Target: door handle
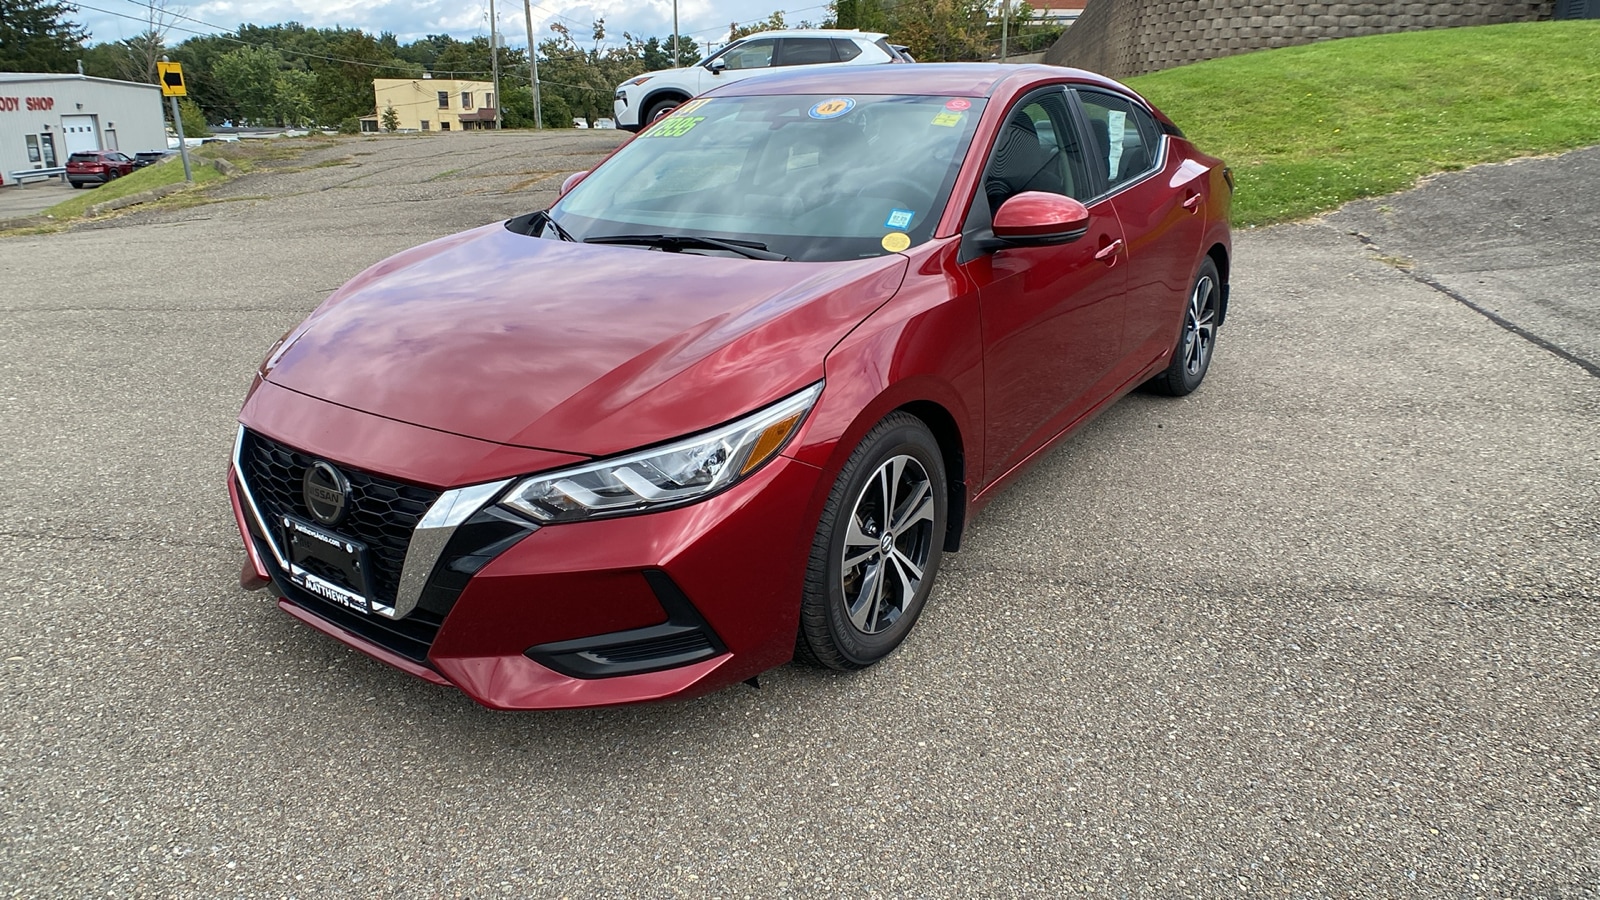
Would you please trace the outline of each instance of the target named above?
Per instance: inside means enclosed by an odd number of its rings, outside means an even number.
[[[1196,212],[1202,199],[1200,194],[1194,193],[1182,202],[1182,206],[1192,212]]]
[[[1111,259],[1114,263],[1114,258],[1123,245],[1123,240],[1119,238],[1106,246],[1097,251],[1094,257],[1097,260],[1104,260]]]

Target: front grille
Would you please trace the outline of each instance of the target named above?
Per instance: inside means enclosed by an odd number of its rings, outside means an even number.
[[[412,533],[441,492],[394,481],[354,469],[340,467],[351,485],[351,507],[343,523],[329,530],[368,545],[372,570],[368,572],[370,598],[386,606],[394,606],[401,571]],[[315,521],[305,503],[302,486],[304,474],[316,458],[247,430],[240,458],[247,485],[280,546],[279,517],[286,514],[308,521]],[[307,570],[340,584],[344,581],[325,567],[308,565]]]

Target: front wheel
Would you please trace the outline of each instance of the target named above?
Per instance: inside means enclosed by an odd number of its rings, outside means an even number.
[[[1195,390],[1205,377],[1214,351],[1221,314],[1222,287],[1215,262],[1207,257],[1201,265],[1193,283],[1184,315],[1183,326],[1167,369],[1147,382],[1146,386],[1154,392],[1171,396],[1184,396]]]
[[[837,670],[861,669],[887,656],[903,641],[922,611],[937,573],[943,545],[948,501],[948,481],[939,445],[922,421],[907,413],[893,413],[872,429],[846,462],[825,505],[811,551],[802,599],[797,659]]]
[[[675,99],[666,99],[653,104],[641,121],[641,125],[647,125],[668,114],[678,106],[682,101]]]

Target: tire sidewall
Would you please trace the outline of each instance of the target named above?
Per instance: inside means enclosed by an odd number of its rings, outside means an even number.
[[[1190,290],[1185,298],[1183,320],[1174,353],[1172,374],[1182,385],[1182,393],[1187,394],[1197,388],[1206,376],[1211,362],[1215,355],[1216,342],[1220,334],[1220,328],[1214,328],[1212,335],[1212,344],[1198,372],[1191,375],[1188,371],[1183,359],[1184,339],[1188,329],[1188,314],[1194,291],[1202,279],[1209,276],[1212,281],[1214,294],[1218,294],[1216,314],[1220,318],[1220,276],[1214,261],[1206,257],[1191,282]]]
[[[920,616],[937,575],[947,521],[948,483],[942,456],[932,435],[915,420],[904,422],[879,435],[867,452],[850,461],[835,490],[840,491],[826,546],[825,580],[828,630],[839,653],[853,665],[868,666],[894,650],[902,642]],[[909,455],[920,463],[929,476],[935,503],[931,553],[913,600],[893,626],[877,634],[865,634],[853,627],[840,584],[846,526],[866,485],[886,460],[898,455]]]

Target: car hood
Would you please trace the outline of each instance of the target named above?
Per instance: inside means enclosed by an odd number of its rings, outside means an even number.
[[[528,238],[497,223],[414,248],[375,265],[341,288],[284,340],[263,365],[267,380],[291,390],[390,419],[497,443],[588,455],[606,455],[703,430],[766,404],[821,378],[824,357],[837,342],[898,290],[908,262],[900,255],[831,263],[755,261]]]

